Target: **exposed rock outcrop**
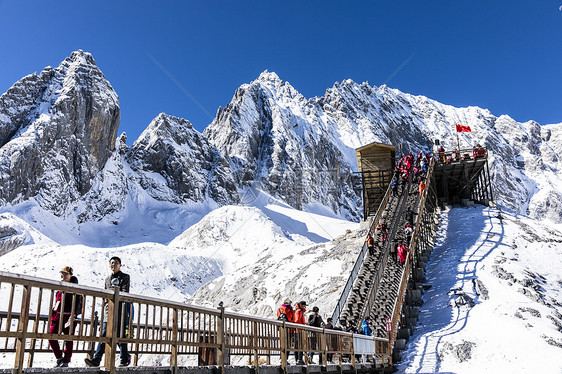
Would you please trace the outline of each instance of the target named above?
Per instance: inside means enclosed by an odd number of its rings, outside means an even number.
[[[97,66],[92,55],[78,50],[54,69],[47,67],[38,75],[31,75],[22,79],[0,97],[0,202],[18,203],[33,196],[43,208],[61,216],[71,202],[81,199],[91,188],[93,179],[103,167],[112,153],[120,118],[118,96]]]
[[[200,202],[210,198],[219,205],[236,204],[239,200],[237,185],[231,172],[228,163],[218,150],[210,144],[200,133],[195,130],[189,121],[162,113],[155,118],[127,153],[126,159],[135,173],[132,177],[155,199],[179,203],[190,201]],[[162,179],[154,178],[154,173],[161,175]]]

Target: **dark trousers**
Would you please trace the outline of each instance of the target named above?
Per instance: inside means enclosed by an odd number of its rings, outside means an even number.
[[[317,338],[313,336],[313,337],[310,338],[310,345],[312,349],[318,349]],[[315,352],[309,352],[308,355],[310,361],[313,361],[314,353]],[[322,359],[322,353],[318,353],[319,357],[319,363],[321,363]]]
[[[49,340],[49,343],[54,354],[57,359],[62,358],[64,363],[70,363],[73,351],[73,341],[69,340],[64,342],[65,349],[64,350],[64,354],[61,350],[58,340]],[[58,334],[58,329],[60,321],[61,323],[60,318],[55,320],[51,320],[50,329],[50,334]],[[71,335],[70,326],[66,327],[63,325],[61,332],[64,334]],[[68,321],[70,316],[65,315],[63,319],[63,324],[66,324]],[[74,333],[74,327],[71,332]],[[74,322],[73,327],[77,324]]]
[[[128,354],[127,343],[119,343],[120,351],[120,359],[121,363],[127,363],[130,359],[130,355]],[[101,361],[102,356],[105,352],[105,343],[99,342],[94,355],[93,359]],[[105,321],[102,326],[102,337],[106,337],[107,324]],[[118,338],[120,335],[118,332]]]

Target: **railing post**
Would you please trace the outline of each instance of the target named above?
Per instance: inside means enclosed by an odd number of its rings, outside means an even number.
[[[321,335],[320,338],[320,345],[322,353],[322,363],[320,363],[324,366],[327,366],[327,351],[328,351],[326,335],[326,330],[324,327]]]
[[[36,314],[33,329],[33,333],[35,337],[38,332],[38,327],[40,322],[40,318],[41,304],[42,298],[43,288],[39,288],[38,301],[37,307],[36,310]],[[30,347],[30,351],[28,356],[28,360],[27,367],[32,367],[35,350],[36,343],[36,339],[34,336],[31,341]]]
[[[177,308],[173,308],[172,315],[172,337],[171,348],[170,365],[172,374],[177,374],[177,356],[178,358],[177,352],[178,330],[178,312]]]
[[[31,293],[30,286],[26,285],[23,288],[19,323],[18,326],[18,337],[16,340],[17,345],[16,348],[15,363],[13,373],[19,374],[23,373],[23,366],[25,350],[27,331],[29,315],[29,309]]]
[[[219,305],[220,314],[219,316],[217,330],[217,342],[219,346],[217,354],[217,362],[221,367],[221,373],[224,374],[225,370],[225,353],[226,353],[225,349],[226,343],[225,345],[226,340],[225,331],[224,324],[225,326],[225,316],[223,303],[221,302]]]
[[[108,316],[106,330],[105,360],[104,366],[111,374],[115,373],[116,367],[115,369],[116,346],[119,311],[119,287],[117,286],[112,287],[114,295],[113,299],[108,299]]]
[[[351,336],[351,362],[352,366],[356,371],[356,360],[355,355],[354,344],[353,333]]]
[[[280,349],[281,363],[281,367],[283,374],[287,374],[288,370],[287,369],[287,333],[285,324],[285,320],[279,328],[280,334]]]
[[[254,360],[255,372],[255,374],[259,374],[259,365],[258,344],[258,331],[257,322],[254,321],[252,325],[253,337]]]

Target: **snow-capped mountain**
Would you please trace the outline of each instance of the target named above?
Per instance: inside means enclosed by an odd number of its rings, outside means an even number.
[[[496,117],[487,110],[474,107],[456,108],[419,96],[413,96],[384,86],[376,87],[347,80],[335,83],[323,96],[306,99],[293,87],[271,72],[264,72],[254,81],[239,88],[229,104],[218,110],[216,117],[201,135],[187,120],[163,114],[155,118],[130,148],[126,144],[126,136],[116,139],[119,116],[118,98],[88,52],[76,51],[55,69],[46,68],[40,74],[25,77],[0,97],[0,203],[6,207],[31,200],[41,208],[67,220],[76,233],[83,223],[101,221],[120,224],[132,209],[140,209],[155,202],[170,203],[186,213],[195,204],[205,205],[198,219],[216,207],[231,204],[250,203],[259,189],[299,210],[313,211],[323,206],[341,218],[357,221],[361,219],[360,195],[352,189],[351,174],[357,170],[354,149],[374,141],[402,146],[403,151],[430,151],[432,139],[439,139],[450,149],[457,146],[454,124],[460,123],[471,126],[473,132],[461,134],[461,148],[480,143],[490,149],[490,169],[498,202],[513,210],[536,218],[562,222],[560,163],[561,124],[542,126],[534,122],[518,123],[507,116]]]
[[[410,95],[384,86],[372,87],[367,83],[358,84],[350,80],[335,84],[323,96],[307,100],[288,83],[282,81],[275,73],[263,72],[258,79],[239,88],[230,103],[223,109],[219,109],[216,119],[205,129],[204,134],[230,161],[233,172],[243,184],[259,183],[265,190],[299,209],[306,209],[307,204],[318,203],[329,207],[340,216],[350,219],[358,216],[359,198],[351,190],[350,173],[357,171],[354,149],[372,142],[388,143],[403,146],[404,152],[431,151],[432,140],[439,139],[449,150],[458,147],[454,124],[460,123],[471,126],[473,132],[461,134],[461,148],[470,148],[477,143],[489,147],[491,173],[498,202],[516,211],[541,219],[547,218],[555,222],[562,222],[562,207],[560,203],[560,124],[542,126],[532,121],[521,124],[506,116],[495,117],[487,110],[475,107],[456,108],[419,96]]]
[[[93,180],[103,167],[115,149],[115,141],[120,119],[120,111],[117,94],[96,65],[90,54],[78,51],[73,53],[56,68],[47,67],[39,75],[33,74],[23,78],[0,97],[0,204],[18,203],[33,197],[41,207],[61,216],[71,203],[77,201],[90,190]]]
[[[444,215],[436,261],[451,256],[450,262],[473,267],[472,257],[481,257],[470,278],[482,280],[489,291],[490,302],[476,297],[473,315],[487,315],[503,307],[522,341],[534,341],[533,347],[548,350],[562,345],[560,303],[559,254],[555,246],[562,235],[547,222],[562,223],[561,186],[562,123],[541,126],[535,122],[518,123],[506,115],[497,117],[481,107],[455,108],[421,96],[413,96],[385,86],[377,87],[348,80],[335,83],[323,96],[308,99],[274,73],[265,71],[254,81],[239,88],[231,100],[201,135],[187,120],[160,113],[130,147],[125,134],[118,136],[119,98],[87,52],[76,51],[56,68],[22,78],[0,98],[0,269],[53,279],[62,263],[73,265],[83,285],[99,286],[107,272],[107,260],[112,254],[123,257],[126,271],[134,274],[133,293],[214,306],[222,300],[228,309],[271,317],[278,303],[286,297],[319,306],[324,317],[331,314],[363,242],[365,229],[356,223],[362,218],[360,196],[352,189],[351,176],[357,169],[354,148],[373,142],[401,144],[404,152],[431,151],[432,140],[439,139],[449,149],[456,147],[455,123],[471,126],[473,132],[460,134],[462,148],[479,143],[490,149],[490,169],[496,202],[510,210],[503,223],[493,222],[495,212],[486,208],[465,209]],[[449,314],[445,313],[436,322],[443,329],[424,331],[404,355],[412,362],[424,362],[423,344],[436,332],[444,336],[435,347],[435,360],[447,361],[456,347],[492,347],[489,340],[474,337],[468,329],[447,339]],[[457,288],[452,277],[439,288],[440,276],[430,277],[436,289]],[[516,310],[502,294],[507,288],[518,296]],[[444,297],[434,309],[448,309],[454,294]],[[465,227],[472,227],[469,240],[455,239]],[[505,357],[499,348],[487,357],[499,362]],[[527,369],[532,361],[517,362]],[[553,270],[540,272],[551,265]]]
[[[126,160],[135,174],[132,178],[156,200],[163,200],[175,203],[181,203],[187,201],[203,201],[209,198],[220,205],[235,204],[239,202],[236,185],[228,164],[220,152],[215,148],[186,120],[161,113],[150,123],[148,127],[140,136],[126,154]]]

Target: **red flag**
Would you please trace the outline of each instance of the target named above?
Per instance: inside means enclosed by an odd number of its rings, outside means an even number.
[[[459,132],[471,132],[471,128],[469,126],[459,125],[461,124],[456,124],[456,131]]]

